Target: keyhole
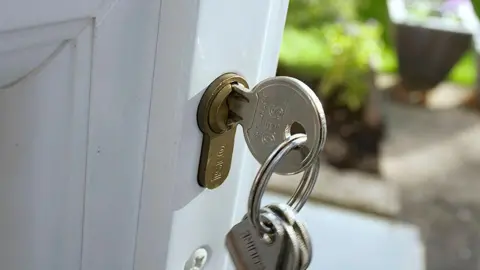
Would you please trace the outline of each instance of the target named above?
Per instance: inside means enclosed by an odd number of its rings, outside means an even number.
[[[291,136],[292,135],[301,133],[302,134],[306,134],[305,128],[299,123],[297,122],[293,122],[291,125],[287,126],[285,133],[285,137],[287,138]]]

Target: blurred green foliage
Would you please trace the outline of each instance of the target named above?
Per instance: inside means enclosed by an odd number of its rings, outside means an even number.
[[[341,86],[343,91],[338,95],[338,102],[346,105],[353,110],[360,108],[365,96],[368,92],[368,86],[366,82],[366,74],[369,70],[369,64],[372,55],[381,53],[381,42],[377,42],[381,36],[381,28],[371,24],[351,24],[331,23],[314,28],[302,29],[291,27],[286,27],[280,57],[282,64],[291,67],[295,67],[297,71],[312,77],[321,77],[322,81],[319,88],[324,94],[328,95]]]
[[[361,21],[375,20],[380,24],[383,29],[382,38],[387,47],[393,46],[392,38],[389,34],[390,24],[389,16],[387,6],[387,0],[356,0],[361,1],[365,4],[360,5],[358,9],[358,16]]]
[[[339,20],[352,20],[356,19],[359,7],[362,5],[364,1],[354,0],[294,0],[290,2],[287,17],[287,25],[303,29],[308,28],[322,27],[324,23],[328,22],[330,23]]]
[[[448,80],[457,84],[469,87],[473,86],[475,84],[477,75],[476,70],[475,55],[473,51],[468,51],[457,63],[453,68],[448,76]]]
[[[293,0],[290,4],[280,57],[281,65],[290,67],[310,76],[322,78],[319,90],[329,96],[334,90],[343,89],[338,94],[338,101],[353,110],[360,108],[368,91],[368,86],[366,82],[366,73],[369,71],[371,56],[383,54],[383,33],[381,25],[377,23],[362,23],[359,17],[359,9],[364,10],[369,1],[347,0]]]
[[[449,79],[455,82],[465,85],[470,86],[476,83],[476,79],[477,73],[476,69],[475,56],[473,52],[468,52],[457,64],[449,75]],[[473,3],[474,11],[480,19],[480,0],[471,0],[472,5]]]
[[[471,0],[472,3],[475,11],[478,17],[480,18],[480,0]]]
[[[387,0],[291,0],[287,16],[287,21],[280,56],[280,64],[288,69],[294,70],[308,76],[322,79],[320,90],[327,94],[338,86],[342,86],[346,89],[339,97],[339,102],[344,103],[354,110],[360,106],[367,89],[365,83],[360,82],[368,67],[369,55],[374,54],[378,56],[375,67],[381,72],[392,73],[396,72],[398,67],[393,40],[389,30],[391,29],[387,7]],[[473,52],[469,52],[460,60],[449,75],[449,80],[464,85],[473,85],[476,79],[476,70]],[[477,13],[480,14],[480,0],[472,0]],[[378,24],[371,24],[365,23],[373,19]],[[353,28],[357,30],[348,31]]]

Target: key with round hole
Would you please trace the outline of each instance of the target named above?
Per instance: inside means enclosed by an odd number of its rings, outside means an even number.
[[[199,104],[197,112],[197,123],[203,134],[203,138],[198,173],[198,182],[200,186],[211,189],[219,187],[227,178],[231,165],[236,128],[237,124],[242,125],[245,139],[249,149],[256,160],[260,163],[264,162],[272,150],[292,134],[304,132],[307,136],[307,141],[305,146],[289,153],[278,165],[275,172],[281,174],[294,174],[300,172],[315,162],[315,158],[322,149],[326,138],[326,121],[322,106],[316,95],[307,85],[296,79],[288,77],[277,77],[264,80],[250,90],[246,81],[243,77],[235,73],[225,73],[215,79],[206,89]]]
[[[230,118],[242,125],[245,139],[249,149],[258,162],[264,162],[273,150],[289,136],[296,133],[303,133],[307,135],[307,141],[305,147],[291,152],[278,165],[275,172],[281,174],[295,174],[302,171],[313,162],[315,158],[322,149],[325,141],[326,133],[326,122],[322,105],[313,91],[304,83],[294,78],[288,77],[274,77],[262,81],[249,90],[241,84],[232,85],[232,92],[228,97],[228,107],[231,113]]]

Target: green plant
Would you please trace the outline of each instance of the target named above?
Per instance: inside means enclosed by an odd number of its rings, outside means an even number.
[[[363,0],[362,3],[363,3],[358,9],[358,16],[360,21],[367,21],[372,19],[379,23],[384,30],[382,36],[383,41],[389,49],[394,47],[393,46],[392,38],[393,37],[389,36],[389,31],[387,31],[390,27],[390,21],[387,4],[387,0]]]
[[[369,90],[366,81],[366,76],[372,56],[378,56],[382,54],[383,47],[382,28],[380,24],[366,23],[357,20],[358,9],[368,1],[348,0],[297,0],[291,2],[287,19],[287,24],[284,34],[280,57],[281,64],[302,73],[321,78],[321,84],[318,90],[327,95],[331,95],[337,90],[337,101],[341,104],[348,106],[351,110],[356,110],[361,107]]]
[[[369,86],[366,82],[366,75],[369,71],[371,62],[380,60],[372,57],[380,55],[382,46],[381,37],[381,30],[378,25],[355,23],[350,23],[346,24],[335,24],[326,26],[322,30],[325,43],[329,53],[332,57],[333,61],[328,69],[325,70],[320,88],[322,92],[328,95],[333,93],[340,86],[342,90],[338,95],[338,102],[344,104],[353,110],[359,109],[363,103],[369,91]]]
[[[477,15],[477,17],[479,17],[480,19],[480,0],[471,0],[471,2],[474,8],[474,10]]]
[[[362,6],[363,1],[355,0],[295,0],[290,2],[287,18],[287,25],[302,29],[316,27],[320,27],[325,23],[330,23],[337,20],[352,20],[356,18],[358,8]]]

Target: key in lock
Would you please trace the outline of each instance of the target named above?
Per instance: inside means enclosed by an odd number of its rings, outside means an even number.
[[[214,80],[207,88],[200,102],[197,113],[197,120],[200,130],[204,133],[198,176],[198,181],[201,186],[211,189],[218,187],[224,182],[230,169],[234,145],[234,140],[237,124],[242,125],[246,142],[252,154],[259,163],[264,162],[272,150],[292,134],[303,133],[307,135],[307,141],[304,147],[290,153],[277,167],[275,172],[281,174],[294,174],[303,170],[311,164],[322,149],[326,138],[326,122],[322,105],[318,98],[310,88],[302,82],[296,79],[288,77],[276,77],[263,80],[249,91],[247,81],[241,76],[234,73],[226,73]]]

